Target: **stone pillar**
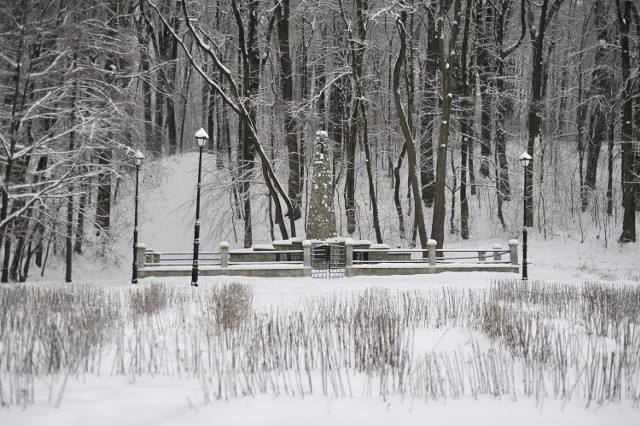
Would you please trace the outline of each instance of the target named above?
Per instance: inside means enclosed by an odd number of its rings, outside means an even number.
[[[510,261],[511,265],[519,265],[518,258],[518,252],[517,248],[519,244],[517,240],[512,238],[509,242],[510,252]]]
[[[480,262],[484,262],[486,259],[486,251],[481,247],[478,251],[479,260]]]
[[[313,174],[311,182],[311,194],[308,209],[308,220],[306,232],[307,239],[323,240],[337,236],[333,194],[333,186],[331,168],[331,160],[330,149],[328,143],[328,135],[326,131],[317,131],[315,138],[315,146],[313,166]]]
[[[145,258],[147,263],[154,263],[154,256],[153,249],[151,248],[146,248],[145,251]]]
[[[501,244],[496,243],[496,244],[493,245],[494,252],[493,259],[495,261],[501,261],[502,259],[502,253],[500,252],[503,248]]]
[[[137,243],[136,249],[137,251],[137,269],[140,270],[144,268],[146,258],[145,257],[146,245],[142,243]]]
[[[345,267],[349,267],[353,266],[353,257],[354,243],[353,239],[349,238],[348,237],[345,241]]]
[[[436,264],[436,253],[437,241],[433,239],[429,239],[427,243],[428,252],[428,256],[429,266],[435,266]]]
[[[229,257],[229,243],[227,242],[221,242],[219,247],[220,249],[221,256],[220,260],[220,264],[222,269],[226,269],[228,267]]]
[[[303,266],[306,267],[311,268],[311,241],[307,240],[302,241],[303,255]]]

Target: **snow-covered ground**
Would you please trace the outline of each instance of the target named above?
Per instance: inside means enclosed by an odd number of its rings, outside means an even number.
[[[107,356],[107,362],[100,373],[38,380],[33,384],[35,402],[31,405],[0,408],[0,425],[14,426],[49,425],[205,425],[346,425],[496,425],[640,425],[640,408],[630,399],[603,403],[589,402],[584,398],[528,397],[518,392],[497,396],[485,394],[474,396],[467,394],[434,398],[394,394],[384,395],[364,391],[362,378],[351,372],[352,388],[348,396],[323,395],[319,390],[296,396],[257,392],[253,395],[207,400],[202,378],[184,377],[178,374],[113,374],[114,362]],[[465,289],[469,293],[482,293],[498,280],[520,278],[517,274],[479,272],[475,273],[446,273],[425,276],[367,277],[329,279],[214,277],[201,277],[199,289],[189,287],[190,278],[142,279],[137,289],[159,283],[192,295],[215,286],[236,282],[247,283],[254,292],[256,310],[266,312],[303,311],[309,302],[335,296],[345,300],[371,289],[388,289],[392,295],[405,291],[424,293],[428,297],[435,297],[445,289]],[[560,283],[580,286],[588,282],[595,282],[636,286],[640,285],[640,248],[638,244],[620,245],[591,237],[583,243],[558,237],[546,241],[533,231],[529,248],[529,278],[534,283]],[[141,199],[145,202],[141,240],[159,250],[166,249],[173,243],[176,250],[189,250],[192,236],[190,220],[176,221],[189,209],[190,195],[185,192],[183,179],[193,177],[188,173],[185,178],[172,176],[168,182]],[[414,338],[413,351],[416,356],[459,351],[468,355],[471,342],[487,344],[482,350],[496,350],[479,334],[464,327],[445,326],[432,328]],[[75,282],[80,286],[98,287],[106,292],[131,292],[128,246],[130,240],[125,237],[119,249],[124,262],[120,267],[91,265],[90,260],[79,259]],[[505,244],[506,238],[492,236],[489,231],[471,242],[451,242],[459,246]],[[60,280],[45,279],[25,285],[46,287],[59,286]],[[205,228],[212,242],[217,234]],[[6,381],[0,389],[9,389]]]
[[[319,396],[293,397],[254,396],[203,404],[198,380],[180,380],[163,377],[148,378],[134,382],[126,378],[106,378],[74,381],[67,384],[63,404],[55,410],[43,403],[23,409],[14,407],[0,411],[0,420],[3,425],[128,426],[148,425],[161,426],[186,425],[208,425],[243,426],[250,425],[273,426],[289,426],[418,425],[433,424],[442,425],[541,426],[588,426],[592,425],[615,426],[637,426],[640,421],[639,409],[620,404],[614,404],[586,408],[582,400],[566,404],[560,401],[548,400],[538,406],[530,400],[497,399],[490,397],[447,399],[435,401],[396,397],[372,397],[336,398]]]
[[[463,396],[432,399],[426,397],[365,395],[357,391],[347,398],[318,394],[299,396],[275,396],[270,393],[205,402],[201,383],[198,379],[161,375],[135,377],[124,375],[111,375],[108,366],[100,376],[88,375],[35,383],[35,404],[25,408],[14,406],[0,410],[0,423],[4,425],[189,425],[210,424],[233,425],[387,425],[392,424],[409,425],[430,423],[444,425],[490,424],[497,425],[640,425],[640,410],[629,400],[588,405],[586,398],[577,398],[567,401],[550,397],[539,400],[522,396]],[[488,288],[493,280],[518,277],[514,274],[486,273],[445,273],[437,275],[401,277],[365,277],[334,279],[284,279],[217,277],[201,277],[199,290],[189,288],[189,278],[141,279],[142,287],[158,281],[190,291],[202,291],[210,286],[232,282],[248,283],[253,288],[258,309],[297,309],[308,300],[324,296],[355,294],[374,287],[398,291],[438,291],[444,287],[481,291]],[[640,274],[639,257],[636,246],[612,247],[606,250],[571,242],[533,242],[531,249],[530,279],[575,284],[592,281],[638,285]],[[471,333],[447,327],[432,331],[433,335],[416,345],[416,351],[427,353],[468,345]],[[126,268],[115,276],[92,281],[86,285],[126,291],[131,287]],[[59,394],[62,398],[59,407],[55,407]]]

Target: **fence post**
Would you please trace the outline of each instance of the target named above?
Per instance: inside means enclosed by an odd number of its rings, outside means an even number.
[[[302,242],[303,254],[303,266],[306,267],[311,268],[311,241],[309,240],[305,240]]]
[[[221,242],[219,247],[220,249],[220,255],[221,253],[220,261],[221,269],[225,269],[228,267],[229,255],[229,243],[224,241],[222,242]]]
[[[427,242],[428,254],[428,258],[429,266],[435,266],[436,264],[436,251],[437,241],[433,239],[429,239]]]
[[[142,243],[137,243],[136,249],[137,251],[137,269],[139,270],[143,269],[146,261],[145,255],[146,245]]]
[[[515,239],[511,239],[510,241],[509,239],[510,255],[510,261],[511,265],[519,265],[518,258],[518,252],[517,248],[519,244],[517,240]]]
[[[353,239],[349,238],[348,237],[345,241],[345,267],[349,267],[353,266],[353,257],[354,243]]]
[[[480,262],[484,262],[486,258],[485,257],[486,251],[481,247],[478,251],[479,260]]]
[[[146,248],[145,251],[145,258],[147,263],[154,263],[154,252],[152,248]]]
[[[496,261],[501,261],[502,259],[502,254],[501,252],[503,248],[501,244],[500,244],[497,243],[493,245],[494,252],[493,255],[493,260]]]

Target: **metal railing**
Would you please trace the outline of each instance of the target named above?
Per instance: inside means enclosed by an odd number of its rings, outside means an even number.
[[[378,249],[353,249],[353,264],[403,263],[429,263],[428,249],[391,249],[382,251]],[[503,255],[510,255],[510,250],[501,248],[485,249],[482,248],[478,249],[436,249],[435,264],[458,263],[490,263],[507,264],[511,263],[511,259],[503,260]],[[464,256],[465,253],[474,254],[471,256]]]
[[[193,262],[193,252],[162,252],[146,251],[144,267],[162,267],[185,266],[192,266]],[[221,252],[199,252],[198,262],[199,266],[221,266]]]
[[[247,252],[239,251],[231,253],[223,247],[221,251],[211,252],[199,252],[199,257],[198,262],[199,266],[216,266],[225,267],[233,265],[237,266],[242,265],[258,265],[262,266],[277,265],[303,265],[303,250],[269,251],[261,251]],[[144,262],[143,267],[188,267],[192,266],[193,260],[193,252],[159,252],[148,249],[144,251]]]
[[[303,250],[280,250],[276,251],[268,250],[263,251],[245,252],[230,252],[228,265],[283,265],[287,264],[294,265],[303,265]],[[230,260],[233,258],[240,258],[242,257],[246,257],[246,259],[240,260]],[[255,260],[260,258],[268,260]]]
[[[427,264],[432,267],[441,264],[503,264],[518,265],[518,257],[517,248],[519,243],[515,240],[509,240],[509,249],[505,249],[499,244],[495,244],[492,249],[483,248],[469,249],[436,249],[437,243],[434,239],[427,242],[427,249],[357,249],[351,244],[346,244],[346,250],[347,266],[358,265],[388,263],[398,264],[407,263]],[[503,260],[502,256],[508,254],[508,260]],[[471,253],[475,254],[472,256],[463,255]]]

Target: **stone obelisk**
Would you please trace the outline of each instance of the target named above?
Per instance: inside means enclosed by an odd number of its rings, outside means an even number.
[[[313,174],[311,184],[311,196],[308,208],[308,216],[306,234],[306,238],[310,240],[324,240],[328,238],[337,237],[333,192],[333,186],[331,168],[331,155],[329,150],[328,141],[329,141],[327,132],[321,130],[316,132],[313,168]]]

